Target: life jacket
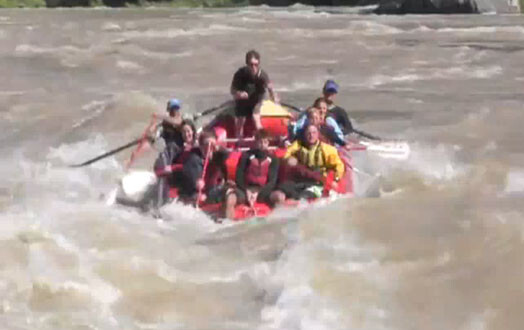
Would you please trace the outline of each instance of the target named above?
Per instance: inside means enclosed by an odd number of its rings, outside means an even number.
[[[303,145],[298,151],[297,156],[299,162],[304,165],[310,169],[315,170],[319,170],[323,173],[325,172],[324,170],[326,162],[325,156],[321,145],[320,140],[316,145],[309,149]]]
[[[155,166],[154,170],[156,175],[160,177],[160,176],[164,176],[169,174],[172,172],[182,171],[183,169],[183,165],[184,163],[191,153],[191,150],[185,150],[175,157],[174,161],[171,164],[171,172],[166,172],[164,168],[167,164],[164,163],[166,163],[166,159],[161,157],[157,163],[161,166]]]
[[[261,187],[265,185],[268,179],[269,169],[271,163],[271,159],[269,156],[262,160],[260,160],[253,155],[249,156],[249,164],[245,175],[246,183],[249,185],[256,185]]]

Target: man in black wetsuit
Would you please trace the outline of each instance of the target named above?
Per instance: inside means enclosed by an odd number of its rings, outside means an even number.
[[[257,131],[262,129],[260,114],[260,107],[265,95],[266,88],[268,90],[270,99],[277,103],[279,102],[278,95],[274,92],[272,83],[269,78],[268,74],[260,68],[260,55],[256,50],[251,50],[246,53],[245,60],[246,66],[239,68],[234,75],[231,85],[230,91],[236,102],[235,107],[235,122],[236,138],[243,138],[243,128],[247,117],[253,117]]]
[[[334,118],[337,123],[345,136],[353,132],[352,124],[345,109],[341,108],[341,107],[334,104],[334,100],[338,92],[339,86],[335,81],[331,80],[327,80],[324,85],[323,89],[323,93],[324,99],[328,106],[328,115]]]

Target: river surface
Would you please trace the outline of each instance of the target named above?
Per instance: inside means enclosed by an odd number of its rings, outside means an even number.
[[[112,9],[0,10],[0,256],[0,328],[5,329],[327,329],[458,329],[522,329],[524,322],[524,129],[524,17],[495,15],[390,17],[359,14],[357,10],[334,10],[299,6],[286,9],[250,8],[228,10]],[[243,62],[245,52],[253,47],[262,53],[262,63],[284,101],[304,108],[313,102],[326,79],[333,78],[342,86],[336,102],[347,109],[359,128],[376,135],[409,141],[412,151],[408,160],[385,159],[372,154],[361,154],[359,177],[373,177],[375,192],[306,207],[278,210],[266,221],[218,225],[196,209],[176,204],[165,207],[166,220],[158,220],[132,209],[106,205],[105,198],[123,173],[130,150],[86,167],[71,170],[67,164],[82,162],[138,137],[147,125],[153,112],[162,112],[169,97],[181,98],[185,113],[198,112],[226,101],[232,74]],[[133,164],[133,168],[148,168],[155,154],[150,152]]]

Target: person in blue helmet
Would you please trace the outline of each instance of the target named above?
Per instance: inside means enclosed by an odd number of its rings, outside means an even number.
[[[177,98],[173,98],[168,100],[166,109],[167,115],[158,115],[159,118],[162,119],[160,136],[164,139],[166,145],[169,145],[170,143],[174,143],[182,149],[184,145],[184,141],[182,132],[181,127],[183,119],[180,109],[181,109],[181,103]]]
[[[342,131],[343,135],[347,135],[353,132],[353,127],[351,122],[345,109],[341,107],[336,105],[334,102],[339,89],[339,85],[333,80],[327,80],[323,87],[323,97],[327,104],[328,108],[328,115],[335,119],[336,122]]]

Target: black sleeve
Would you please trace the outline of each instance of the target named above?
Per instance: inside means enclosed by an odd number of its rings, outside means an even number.
[[[183,147],[184,142],[183,141],[182,133],[181,132],[178,128],[167,122],[163,121],[162,124],[162,131],[161,136],[164,140],[166,143],[170,143],[175,142],[178,146]]]
[[[264,89],[265,87],[266,89],[270,81],[269,76],[264,70],[261,70],[260,77],[259,77],[263,82]]]
[[[245,175],[246,168],[248,163],[249,157],[250,156],[248,152],[244,152],[241,157],[237,165],[236,176],[236,183],[239,188],[243,190],[246,190]]]
[[[201,157],[194,153],[192,153],[184,163],[183,167],[182,174],[183,181],[181,186],[183,193],[190,195],[196,193],[196,184],[197,180],[201,178],[203,171],[203,161]]]
[[[235,90],[235,91],[239,91],[244,89],[242,68],[237,70],[233,77],[231,85],[231,88]]]
[[[347,144],[345,140],[341,139],[335,132],[335,130],[331,127],[324,125],[321,128],[321,133],[333,144],[337,144],[343,146]]]
[[[346,135],[352,133],[353,129],[352,124],[350,120],[346,111],[342,108],[337,106],[333,110],[333,112],[335,119],[339,125],[344,135]]]
[[[279,160],[278,158],[274,156],[270,156],[271,158],[271,163],[269,168],[268,179],[266,185],[264,185],[261,189],[259,193],[261,196],[266,195],[264,196],[269,196],[270,194],[274,189],[276,185],[278,177],[279,167]]]

